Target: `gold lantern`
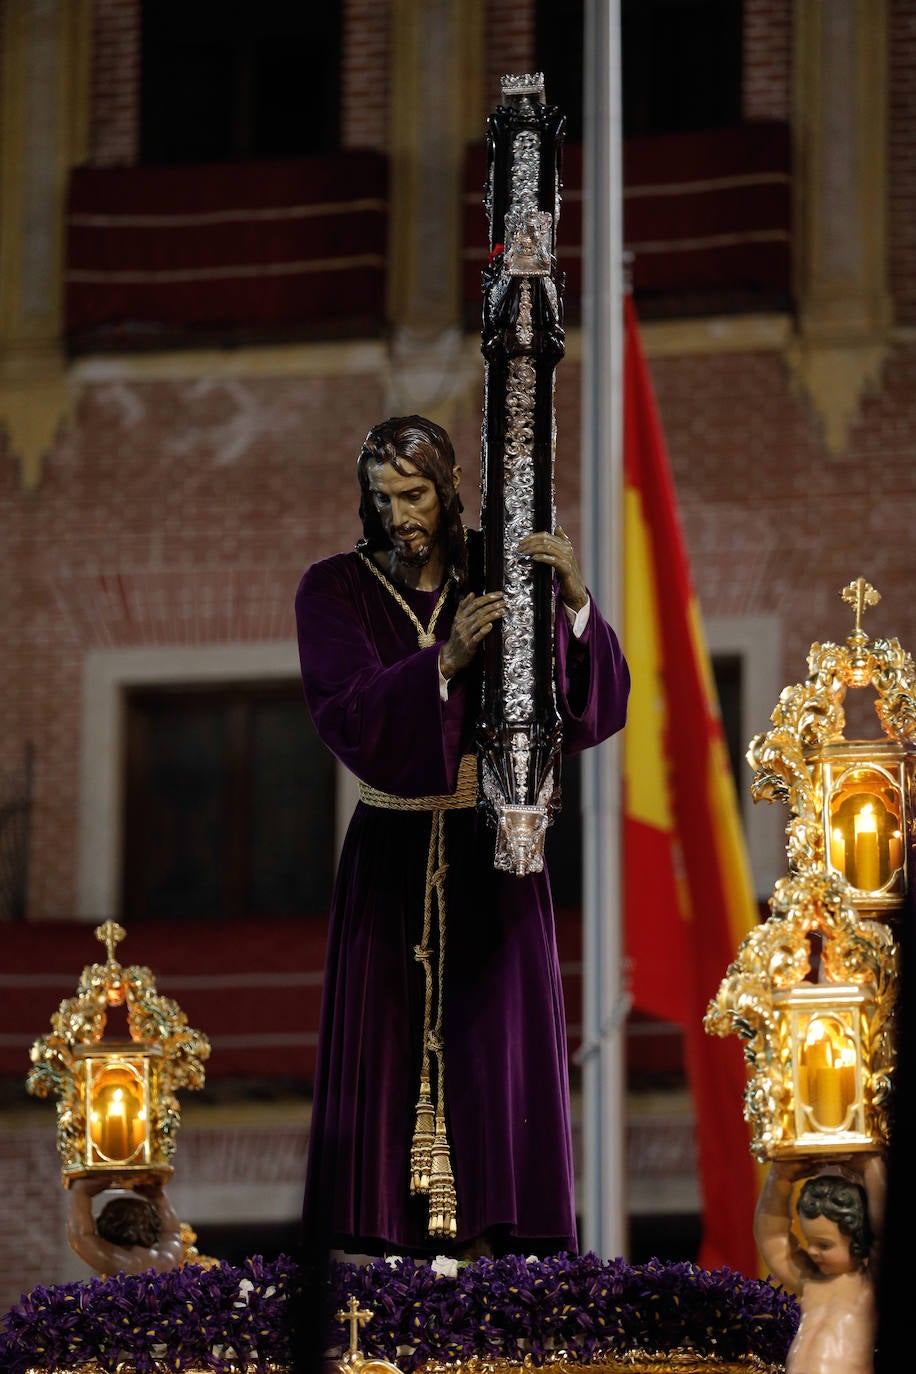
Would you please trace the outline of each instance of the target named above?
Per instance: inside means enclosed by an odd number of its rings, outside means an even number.
[[[888,1144],[888,1116],[894,1060],[893,1017],[896,987],[896,950],[890,930],[883,922],[862,918],[851,901],[848,883],[827,871],[779,879],[771,899],[771,916],[745,938],[705,1016],[705,1028],[712,1034],[737,1033],[744,1042],[750,1073],[745,1095],[745,1116],[752,1128],[752,1151],[760,1160],[877,1150]]]
[[[905,837],[911,824],[910,783],[914,752],[911,745],[889,740],[825,745],[814,760],[815,787],[822,805],[826,867],[846,878],[855,892],[859,907],[891,916],[900,906],[906,893],[906,854]]]
[[[913,782],[916,757],[916,669],[895,638],[870,641],[861,624],[864,611],[881,597],[861,576],[840,593],[855,612],[855,628],[844,645],[812,643],[806,681],[784,689],[771,717],[772,729],[752,739],[746,757],[755,771],[752,792],[756,799],[788,801],[787,849],[789,876],[776,882],[769,918],[744,940],[705,1016],[705,1029],[714,1034],[736,1033],[744,1041],[749,1072],[744,1113],[752,1128],[752,1151],[760,1160],[879,1150],[888,1143],[890,1101],[895,1057],[893,1023],[897,984],[897,951],[889,924],[906,896],[908,843],[913,831]],[[846,741],[843,703],[848,688],[872,687],[883,738]]]
[[[865,1075],[862,1057],[862,1031],[874,1009],[874,990],[871,986],[804,984],[774,996],[774,1016],[788,1018],[788,1025],[780,1037],[791,1046],[794,1150],[821,1153],[827,1146],[844,1150],[873,1148],[874,1141],[866,1126]]]
[[[200,1088],[204,1081],[203,1061],[210,1055],[207,1037],[188,1027],[186,1017],[175,1002],[158,994],[150,969],[138,966],[122,967],[115,957],[115,947],[126,935],[121,926],[109,920],[94,931],[107,949],[107,962],[84,967],[75,997],[64,1001],[52,1018],[52,1033],[39,1038],[31,1048],[32,1068],[25,1084],[33,1095],[57,1097],[58,1144],[65,1186],[74,1178],[103,1174],[119,1185],[166,1178],[171,1172],[180,1112],[175,1092],[179,1087]],[[129,1040],[103,1039],[110,1007],[126,1007]]]
[[[870,641],[860,625],[864,611],[881,597],[861,576],[842,590],[842,598],[855,609],[855,627],[844,647],[829,642],[810,646],[807,681],[785,688],[771,717],[772,729],[752,739],[746,757],[756,773],[751,789],[755,799],[789,802],[788,853],[790,870],[800,873],[827,870],[848,881],[857,909],[891,920],[903,903],[907,885],[907,844],[913,833],[913,790],[916,767],[916,673],[912,659],[895,638]],[[875,689],[875,710],[885,737],[871,740],[846,741],[843,702],[849,687]]]
[[[102,1041],[98,1046],[76,1047],[73,1054],[78,1071],[82,1067],[86,1130],[84,1157],[88,1169],[115,1167],[132,1170],[149,1166],[153,1155],[150,1127],[151,1115],[149,1104],[158,1096],[158,1062],[161,1058],[161,1046]]]

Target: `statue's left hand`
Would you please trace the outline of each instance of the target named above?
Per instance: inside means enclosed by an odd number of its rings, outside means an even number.
[[[538,532],[524,536],[518,543],[518,553],[551,566],[556,573],[563,602],[576,614],[587,603],[588,595],[572,544],[562,527],[558,526],[556,533]]]

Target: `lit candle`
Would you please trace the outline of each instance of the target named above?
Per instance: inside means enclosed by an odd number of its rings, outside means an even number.
[[[836,1130],[843,1124],[846,1114],[842,1101],[842,1088],[839,1069],[834,1067],[822,1067],[814,1076],[814,1085],[812,1109],[817,1124],[823,1129]]]
[[[845,876],[845,841],[842,830],[838,827],[833,829],[831,840],[831,863],[834,870]]]
[[[839,1080],[842,1109],[842,1119],[841,1124],[844,1128],[850,1111],[856,1104],[856,1074],[855,1053],[851,1048],[840,1052],[837,1059],[837,1072]]]
[[[809,1025],[803,1048],[803,1054],[799,1056],[798,1073],[798,1089],[806,1113],[815,1116],[816,1092],[819,1072],[828,1064],[827,1049],[823,1029],[819,1022],[813,1021]]]
[[[146,1127],[146,1111],[145,1107],[141,1106],[136,1113],[131,1122],[131,1154],[143,1143]]]
[[[901,867],[902,861],[902,835],[900,830],[897,829],[891,832],[889,844],[889,854],[891,871],[895,871]]]
[[[867,803],[856,815],[854,824],[855,838],[855,858],[856,870],[854,886],[860,891],[873,891],[880,887],[880,875],[878,845],[877,822],[871,803]]]
[[[827,1038],[823,1023],[819,1018],[812,1018],[807,1028],[804,1050],[804,1062],[809,1075],[813,1075],[821,1068],[830,1064],[831,1060]]]
[[[115,1088],[107,1108],[103,1130],[102,1151],[109,1160],[124,1160],[129,1154],[125,1101],[122,1088]]]

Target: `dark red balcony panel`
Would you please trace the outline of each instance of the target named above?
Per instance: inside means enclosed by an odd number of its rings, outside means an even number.
[[[293,160],[119,169],[76,169],[71,176],[67,222],[66,327],[71,349],[202,341],[379,333],[384,320],[387,213],[387,159],[370,150]]]
[[[789,129],[784,123],[760,122],[725,129],[632,138],[624,144],[624,241],[632,257],[632,283],[643,313],[651,313],[654,303],[661,313],[709,313],[717,310],[786,308],[791,292],[791,186]],[[567,277],[567,308],[570,319],[578,318],[582,276],[582,145],[570,143],[563,151],[561,218],[558,233],[558,255]],[[464,292],[469,322],[480,303],[480,272],[486,262],[488,246],[483,196],[487,156],[483,146],[472,146],[467,152],[464,203]]]
[[[208,1079],[244,1076],[310,1081],[314,1071],[327,925],[325,917],[296,915],[286,919],[148,922],[134,922],[116,953],[122,963],[145,965],[152,969],[158,991],[178,1002],[190,1025],[210,1037],[212,1052],[206,1068]],[[0,973],[0,1076],[27,1076],[30,1047],[36,1037],[50,1032],[50,1018],[64,998],[74,997],[83,965],[104,962],[104,949],[93,936],[93,925],[81,922],[16,922],[5,926],[3,964]],[[124,1036],[123,1012],[115,1009],[107,1034]]]

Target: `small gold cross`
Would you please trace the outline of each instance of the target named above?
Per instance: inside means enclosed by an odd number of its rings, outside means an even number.
[[[841,593],[842,600],[855,608],[856,618],[855,630],[856,634],[861,634],[861,619],[866,607],[874,606],[880,601],[881,596],[864,578],[860,576],[844,588]]]
[[[116,962],[115,957],[115,946],[126,937],[126,932],[123,927],[114,921],[109,920],[95,929],[95,934],[97,939],[106,946],[108,963],[112,964]]]
[[[336,1315],[336,1320],[350,1325],[350,1339],[349,1352],[350,1356],[356,1356],[358,1352],[358,1342],[357,1335],[359,1327],[372,1318],[372,1311],[365,1309],[361,1309],[355,1296],[350,1295],[347,1312],[340,1310]]]

